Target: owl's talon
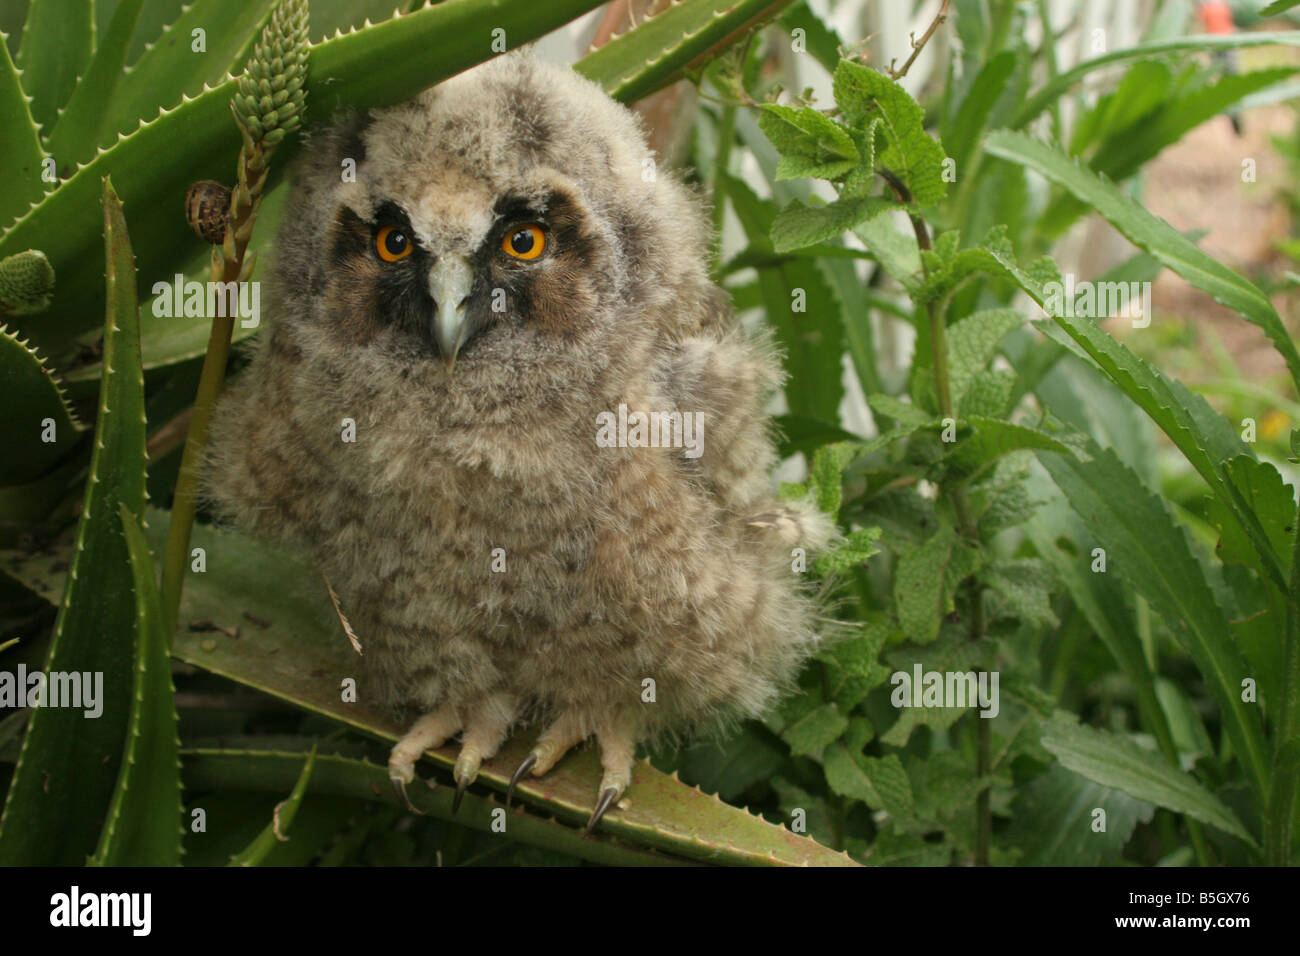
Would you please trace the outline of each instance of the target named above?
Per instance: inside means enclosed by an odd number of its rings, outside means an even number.
[[[590,836],[608,809],[618,798],[622,792],[621,788],[614,786],[605,788],[585,827],[584,836]]]
[[[509,782],[506,797],[506,808],[510,807],[514,791],[518,783],[524,776],[524,775],[536,765],[538,760],[538,755],[536,751],[532,751],[525,758],[514,772]]]
[[[390,780],[393,786],[395,794],[410,812],[419,815],[424,815],[424,812],[414,807],[410,801],[406,791],[406,785],[407,781],[393,775]]]
[[[469,778],[458,781],[451,809],[453,815],[457,814],[461,805],[465,792],[470,782]]]

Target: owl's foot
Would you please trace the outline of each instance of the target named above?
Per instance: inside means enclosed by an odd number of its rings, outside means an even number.
[[[459,809],[465,790],[474,780],[483,761],[493,756],[499,748],[514,717],[515,709],[511,701],[503,695],[491,695],[465,711],[466,717],[455,707],[446,706],[421,717],[397,743],[390,754],[388,765],[390,779],[396,791],[407,807],[413,810],[406,795],[405,786],[415,778],[414,764],[426,750],[440,747],[458,731],[464,730],[462,745],[453,772],[457,787],[452,809],[454,813]]]
[[[590,834],[612,804],[619,800],[631,782],[631,771],[635,755],[636,737],[633,721],[614,718],[597,723],[594,733],[600,746],[603,775],[599,789],[599,798],[586,826],[586,833]],[[544,775],[571,749],[586,738],[585,722],[576,712],[565,712],[544,731],[532,750],[512,775],[507,792],[507,806],[519,781],[527,774],[537,777]]]

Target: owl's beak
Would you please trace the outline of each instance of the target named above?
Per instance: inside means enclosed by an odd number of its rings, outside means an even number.
[[[455,358],[468,336],[469,326],[467,307],[473,284],[473,274],[470,264],[463,256],[448,254],[439,257],[428,276],[428,287],[435,306],[434,327],[435,339],[441,355],[449,371],[454,367]]]

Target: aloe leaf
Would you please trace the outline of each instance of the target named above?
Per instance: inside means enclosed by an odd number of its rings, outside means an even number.
[[[140,865],[180,865],[182,849],[182,817],[179,744],[170,665],[163,628],[161,604],[149,549],[138,522],[124,504],[120,504],[119,513],[130,557],[137,618],[135,632],[134,683],[125,749],[116,788],[106,817],[98,849],[90,861],[92,865],[109,866]]]
[[[356,677],[360,663],[342,632],[318,571],[299,556],[260,545],[247,537],[196,525],[191,546],[205,549],[206,572],[188,575],[172,656],[337,721],[370,736],[394,742],[406,729],[384,709],[363,701],[343,702],[343,680]],[[610,809],[600,830],[629,842],[697,860],[746,865],[853,865],[848,857],[687,786],[641,761],[635,765],[628,809]],[[524,780],[516,790],[517,798],[541,808],[569,825],[582,826],[589,815],[601,775],[598,752],[589,748],[570,754],[544,778]],[[67,573],[58,569],[65,555],[4,550],[0,556],[8,573],[31,588],[41,581],[57,584]],[[528,752],[530,737],[510,740],[498,755],[482,767],[479,784],[504,794],[511,774]],[[147,534],[155,550],[163,544],[166,514],[151,510]],[[426,754],[433,765],[449,772],[457,757],[454,745]],[[188,630],[187,621],[206,620],[247,637],[232,639],[218,632]]]
[[[46,668],[48,672],[102,674],[98,717],[87,720],[82,710],[66,707],[39,707],[33,712],[0,822],[0,864],[80,865],[95,848],[119,772],[130,707],[132,680],[132,639],[137,621],[130,557],[118,515],[119,504],[142,514],[145,502],[145,419],[132,256],[120,202],[107,178],[102,185],[108,307],[104,335],[105,366],[90,473]]]
[[[1085,61],[1051,79],[1025,103],[1008,124],[1012,129],[1021,129],[1081,80],[1096,70],[1119,63],[1169,55],[1173,53],[1235,49],[1274,45],[1300,46],[1300,31],[1244,33],[1224,35],[1206,35],[1145,44],[1114,51]]]
[[[89,158],[101,140],[100,132],[109,121],[108,105],[123,76],[128,50],[145,0],[121,0],[86,72],[81,76],[66,106],[60,114],[46,140],[48,150],[60,165],[69,165]]]
[[[316,750],[314,746],[307,756],[295,783],[288,797],[274,808],[272,820],[244,850],[232,856],[229,866],[258,866],[278,843],[290,838],[287,834],[306,793],[316,760]]]
[[[58,112],[67,102],[75,87],[77,79],[85,70],[90,61],[94,45],[95,26],[92,0],[68,0],[62,3],[34,2],[30,4],[16,61],[24,76],[23,83],[31,97],[32,115],[35,122],[44,129],[50,129]]]
[[[95,155],[24,214],[0,239],[0,257],[34,246],[44,249],[60,278],[50,313],[18,327],[51,356],[87,328],[86,320],[102,302],[98,288],[104,265],[94,235],[82,225],[93,215],[101,176],[111,171],[124,202],[131,208],[139,272],[147,286],[171,276],[176,266],[205,248],[185,225],[182,208],[188,185],[199,179],[228,180],[240,139],[228,107],[237,85],[233,78],[183,101]],[[561,0],[548,4],[507,4],[501,0],[465,0],[425,8],[313,45],[309,67],[315,116],[326,117],[344,106],[362,109],[404,101],[429,86],[491,57],[492,30],[505,28],[508,45],[516,46],[540,36],[598,5],[596,0]],[[291,148],[286,142],[272,170],[280,175]],[[403,70],[377,69],[375,63],[407,63]],[[470,37],[482,37],[481,43],[467,42]]]
[[[69,405],[59,380],[38,354],[0,324],[0,391],[5,396],[0,405],[0,447],[6,451],[0,462],[0,486],[21,484],[35,479],[49,470],[75,445],[84,429]]]
[[[1217,601],[1204,567],[1197,561],[1185,529],[1175,521],[1164,501],[1153,494],[1112,452],[1091,447],[1087,463],[1064,455],[1038,455],[1040,460],[1107,556],[1107,573],[1119,574],[1145,597],[1195,663],[1218,702],[1226,731],[1257,795],[1267,794],[1269,777],[1259,710],[1242,702],[1243,679],[1248,675],[1224,610]]]
[[[30,97],[26,94],[10,55],[6,35],[0,32],[0,133],[3,137],[4,148],[0,150],[0,179],[6,186],[0,193],[0,228],[4,227],[40,198],[44,190],[41,177],[44,153],[30,107]]]
[[[1259,846],[1237,816],[1215,796],[1188,774],[1157,758],[1127,737],[1077,724],[1072,717],[1058,717],[1046,723],[1042,740],[1044,747],[1056,755],[1063,766],[1094,782],[1120,790],[1136,798],[1192,817],[1240,839],[1256,850]]]
[[[142,121],[155,119],[161,108],[171,108],[188,97],[198,96],[210,85],[219,85],[229,74],[241,72],[246,56],[244,52],[251,39],[257,37],[276,0],[249,0],[236,4],[223,0],[196,0],[183,9],[181,13],[125,72],[121,74],[104,108],[87,148],[68,158],[79,161],[118,132],[129,133]],[[192,31],[203,30],[205,51],[195,52]]]
[[[683,69],[729,43],[742,32],[764,23],[782,10],[790,0],[683,0],[668,7],[660,13],[587,55],[574,67],[582,74],[599,83],[614,97],[625,102],[634,101],[673,81]]]
[[[453,788],[408,787],[409,804],[423,814],[484,832],[497,833],[506,839],[570,855],[598,864],[629,866],[681,866],[690,864],[681,858],[641,849],[597,834],[585,838],[582,831],[526,811],[516,803],[509,812],[496,800],[467,792],[458,813],[452,814]],[[248,739],[249,750],[222,749],[195,747],[182,751],[186,784],[195,789],[282,791],[301,778],[302,753],[259,747],[256,739]],[[317,755],[307,789],[309,793],[377,802],[398,807],[403,806],[391,787],[386,767],[362,759],[325,753]]]

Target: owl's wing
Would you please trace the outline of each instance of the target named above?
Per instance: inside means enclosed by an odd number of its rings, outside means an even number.
[[[697,430],[702,430],[698,457],[682,464],[690,468],[726,510],[741,511],[770,493],[770,471],[776,459],[764,404],[783,381],[779,357],[768,336],[750,336],[734,325],[731,329],[709,328],[665,346],[655,376],[658,389],[678,412],[696,414]]]

